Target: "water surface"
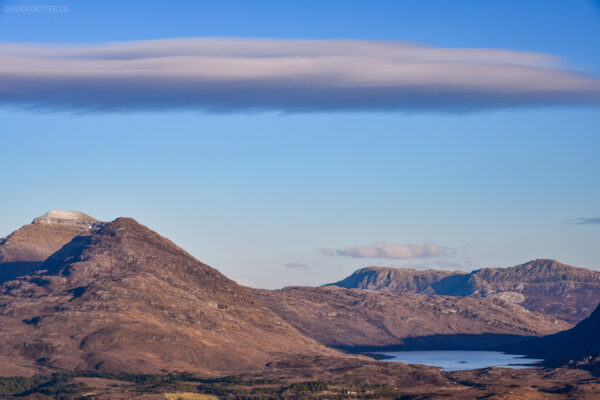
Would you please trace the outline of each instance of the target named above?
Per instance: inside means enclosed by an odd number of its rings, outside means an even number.
[[[492,351],[392,351],[390,352],[380,352],[374,353],[390,357],[383,360],[390,362],[401,362],[411,364],[418,364],[441,367],[443,371],[466,370],[485,368],[493,366],[507,368],[529,368],[534,367],[542,360],[526,358],[523,356]]]

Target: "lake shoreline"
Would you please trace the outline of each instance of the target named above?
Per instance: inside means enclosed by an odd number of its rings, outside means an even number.
[[[375,352],[363,353],[363,354],[381,361],[392,362],[399,362],[409,364],[417,364],[438,367],[445,371],[471,370],[494,367],[517,369],[530,368],[540,368],[543,360],[528,358],[523,355],[510,354],[502,352],[494,351],[444,350],[429,350],[425,351],[405,351]]]

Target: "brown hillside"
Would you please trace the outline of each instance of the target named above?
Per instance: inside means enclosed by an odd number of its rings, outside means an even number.
[[[131,219],[120,218],[73,240],[48,259],[40,268],[44,272],[7,282],[0,289],[0,349],[2,354],[24,364],[70,369],[95,369],[111,371],[156,372],[164,369],[193,371],[209,374],[218,374],[260,369],[268,362],[282,358],[289,354],[338,354],[304,336],[268,309],[245,288],[228,279],[214,269],[198,261],[168,240]]]
[[[275,291],[256,290],[257,296],[275,312],[301,332],[327,345],[346,348],[365,347],[447,348],[489,348],[513,341],[523,340],[523,336],[540,336],[557,332],[571,327],[567,323],[545,315],[531,312],[520,306],[498,299],[467,298],[416,294],[397,294],[329,287],[314,288],[306,287],[293,287]]]

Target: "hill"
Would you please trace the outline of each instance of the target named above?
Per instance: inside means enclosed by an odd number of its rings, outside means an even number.
[[[399,294],[332,287],[313,288],[309,287],[292,287],[276,291],[255,290],[256,295],[272,310],[304,334],[326,345],[355,350],[383,347],[391,347],[399,349],[475,349],[496,347],[502,344],[521,341],[528,336],[541,336],[557,332],[571,327],[567,323],[545,315],[531,312],[522,307],[500,299],[468,298],[404,293]]]

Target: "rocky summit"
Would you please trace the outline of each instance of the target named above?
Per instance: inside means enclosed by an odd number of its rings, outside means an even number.
[[[600,301],[600,272],[566,265],[553,260],[537,259],[517,266],[506,268],[485,268],[476,270],[470,273],[429,270],[425,271],[376,267],[370,267],[359,270],[344,280],[331,284],[339,287],[365,289],[396,293],[416,293],[487,298],[498,298],[518,304],[532,311],[545,313],[573,324],[577,323],[589,316]]]
[[[423,271],[409,268],[397,268],[370,266],[358,270],[346,278],[338,282],[326,285],[324,286],[335,286],[352,289],[374,290],[393,293],[415,293],[434,294],[435,292],[432,285],[450,276],[462,274],[458,271],[427,270]]]

